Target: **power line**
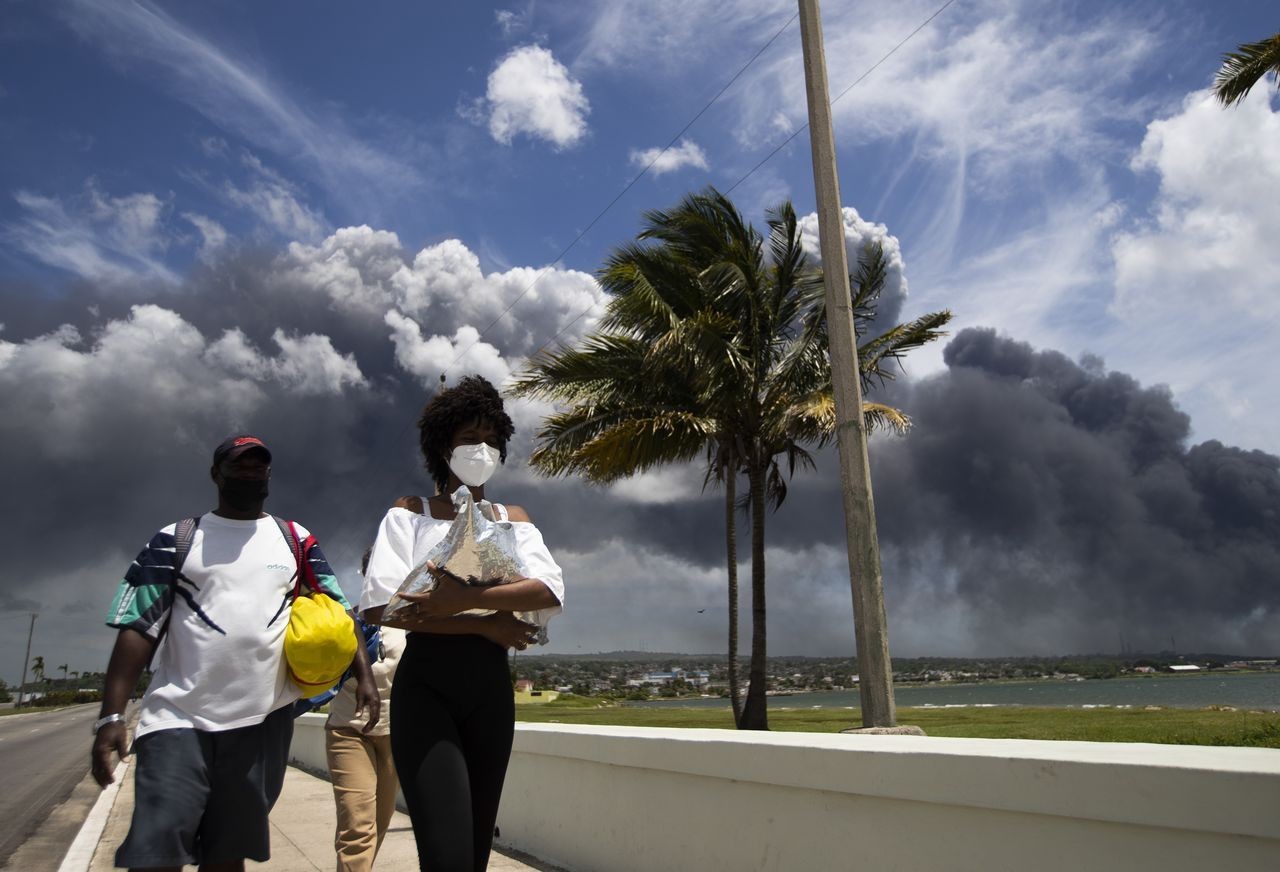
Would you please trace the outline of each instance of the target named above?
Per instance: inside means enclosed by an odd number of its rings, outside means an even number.
[[[956,0],[947,0],[941,6],[883,56],[831,100],[830,105],[833,105],[846,95],[852,88],[859,84],[951,5]],[[732,186],[723,193],[727,195],[742,184],[764,165],[775,156],[801,133],[808,129],[809,125],[806,122],[775,148]],[[592,307],[587,307],[547,342],[542,345],[539,351],[549,346],[589,312]],[[781,31],[772,38],[780,35]],[[794,15],[792,21],[796,20]]]
[[[938,9],[888,52],[831,100],[829,105],[833,106],[853,88],[864,80],[876,69],[880,66],[952,4],[956,0],[947,0]],[[732,186],[725,191],[726,195],[738,187],[792,141],[801,133],[809,128],[807,121],[767,155]]]
[[[683,136],[720,98],[742,75],[798,18],[798,11],[766,42],[754,54],[714,96],[684,126],[668,143],[586,226],[560,253],[552,262],[540,270],[524,289],[511,302],[507,307],[477,334],[477,338],[459,353],[441,375],[441,379],[478,343],[485,334],[510,312],[513,307],[530,292],[540,279],[572,250],[598,222]],[[588,307],[554,337],[551,341],[557,338],[570,326],[586,315],[592,307]]]

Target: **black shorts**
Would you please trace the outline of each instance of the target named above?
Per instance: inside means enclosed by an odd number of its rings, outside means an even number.
[[[135,742],[135,802],[130,831],[115,855],[115,866],[130,868],[191,865],[249,859],[261,862],[269,859],[269,813],[282,789],[293,727],[292,704],[270,714],[262,723],[228,731],[207,731],[190,728],[165,729],[146,734]]]

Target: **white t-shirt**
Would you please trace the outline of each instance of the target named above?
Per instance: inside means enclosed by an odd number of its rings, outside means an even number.
[[[171,587],[175,524],[158,532],[130,569],[116,599],[108,625],[136,629],[156,639],[172,609],[172,617],[153,659],[154,674],[142,702],[136,737],[162,729],[188,727],[213,731],[228,730],[259,723],[271,712],[298,699],[301,692],[289,678],[283,652],[283,639],[290,615],[296,568],[294,554],[274,519],[232,520],[208,512],[200,518],[175,596]],[[346,602],[322,554],[317,547],[311,551],[311,562],[321,586],[345,606]],[[305,528],[295,525],[300,541],[309,535]]]
[[[359,607],[362,611],[387,604],[412,570],[424,561],[429,553],[447,534],[453,521],[435,519],[428,514],[420,514],[401,508],[391,508],[381,522],[369,562]],[[540,626],[545,627],[551,617],[563,611],[564,587],[562,571],[548,550],[537,527],[532,523],[503,520],[495,523],[509,524],[516,536],[517,555],[522,573],[526,578],[536,578],[550,589],[558,601],[558,605],[526,614]]]

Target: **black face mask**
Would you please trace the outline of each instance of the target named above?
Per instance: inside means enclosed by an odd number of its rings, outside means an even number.
[[[222,485],[219,491],[221,497],[231,508],[242,511],[249,510],[261,505],[269,495],[269,479],[253,479],[230,477],[224,477]]]

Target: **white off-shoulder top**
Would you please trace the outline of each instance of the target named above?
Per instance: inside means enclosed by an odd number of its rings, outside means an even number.
[[[360,611],[386,605],[408,575],[446,535],[452,522],[396,507],[389,510],[381,522],[370,559],[359,604]],[[540,532],[533,523],[510,521],[501,505],[493,504],[493,515],[501,519],[494,523],[509,524],[515,535],[521,574],[526,577],[538,579],[550,589],[558,601],[558,605],[533,612],[523,613],[527,620],[529,615],[539,626],[546,627],[551,617],[562,612],[565,595],[562,570],[548,550]]]

